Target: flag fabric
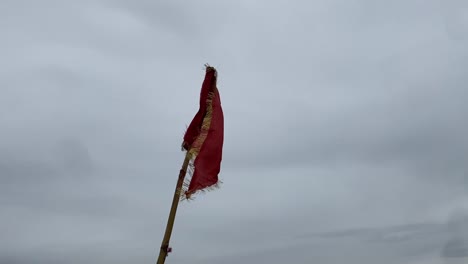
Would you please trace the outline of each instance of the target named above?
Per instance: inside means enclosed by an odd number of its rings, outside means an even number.
[[[199,109],[188,127],[183,139],[182,149],[187,151],[191,159],[189,172],[187,177],[184,182],[182,194],[181,192],[182,199],[191,199],[192,195],[199,192],[213,189],[219,187],[218,175],[220,171],[221,166],[224,135],[224,117],[219,92],[217,88],[217,73],[216,69],[206,64],[206,71],[200,94],[200,104]]]

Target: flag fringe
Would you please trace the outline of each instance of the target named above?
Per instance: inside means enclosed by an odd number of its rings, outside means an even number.
[[[195,140],[189,150],[190,160],[188,168],[187,175],[185,179],[182,187],[180,193],[181,200],[193,200],[193,195],[201,192],[204,193],[219,188],[220,183],[219,181],[216,183],[203,189],[190,193],[188,192],[189,188],[195,169],[194,163],[197,156],[200,151],[202,146],[208,135],[211,124],[212,118],[212,112],[213,108],[212,103],[215,93],[213,92],[209,92],[207,100],[207,108],[205,116],[203,120],[199,135]]]
[[[203,188],[205,189],[198,190],[194,192],[189,194],[185,193],[181,193],[181,201],[191,201],[195,200],[194,196],[197,195],[203,194],[216,190],[220,188],[222,184],[222,182],[218,180],[218,182],[210,186]],[[185,183],[184,184],[185,186]],[[188,186],[187,187],[188,189]]]

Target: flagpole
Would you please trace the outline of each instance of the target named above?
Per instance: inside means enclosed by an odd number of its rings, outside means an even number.
[[[164,237],[162,241],[159,256],[156,264],[164,264],[167,256],[169,252],[169,243],[172,232],[178,206],[180,198],[181,191],[186,173],[191,157],[190,151],[187,150],[184,162],[180,171],[173,198],[172,204],[169,215],[165,232]]]

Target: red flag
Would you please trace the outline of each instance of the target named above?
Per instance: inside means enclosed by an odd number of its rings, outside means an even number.
[[[183,193],[183,197],[188,199],[197,192],[217,188],[219,184],[218,177],[221,165],[224,134],[224,119],[220,97],[216,84],[217,76],[217,72],[213,67],[207,66],[204,82],[203,82],[200,95],[200,106],[198,111],[189,126],[184,136],[183,147],[191,156],[191,170],[184,183]]]

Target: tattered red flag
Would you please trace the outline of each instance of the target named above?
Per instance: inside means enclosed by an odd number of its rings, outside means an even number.
[[[219,92],[217,88],[217,73],[216,69],[206,64],[206,71],[200,94],[200,106],[198,111],[186,131],[182,146],[184,150],[188,151],[191,156],[190,170],[183,187],[182,198],[190,199],[192,195],[200,191],[210,190],[219,187],[218,175],[220,171],[222,156],[224,133],[224,119]]]

